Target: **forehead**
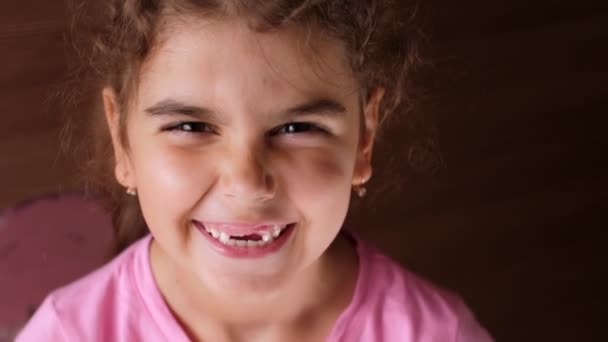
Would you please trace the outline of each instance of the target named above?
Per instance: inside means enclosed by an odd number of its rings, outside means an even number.
[[[338,97],[348,97],[357,92],[357,86],[343,45],[340,41],[327,38],[319,33],[305,33],[295,28],[286,28],[276,32],[262,33],[252,31],[244,23],[233,20],[218,20],[194,18],[175,20],[168,25],[154,52],[142,67],[139,90],[143,96],[161,97],[174,96],[195,96],[211,102],[237,97],[243,101],[253,101],[261,105],[266,101],[296,100],[305,97],[331,96]]]

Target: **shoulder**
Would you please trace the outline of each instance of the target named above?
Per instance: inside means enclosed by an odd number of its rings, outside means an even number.
[[[49,296],[44,301],[34,315],[16,338],[15,342],[20,342],[39,341],[43,340],[50,341],[68,341],[63,329],[62,324],[58,317],[52,298]]]
[[[124,301],[130,301],[135,290],[133,277],[137,267],[136,262],[143,252],[144,254],[147,241],[144,239],[135,243],[107,264],[76,281],[68,285],[53,291],[50,296],[58,313],[62,316],[67,315],[86,315],[89,310],[94,310],[98,315],[101,308],[105,309],[112,303]],[[83,304],[91,304],[90,308]]]
[[[132,279],[135,269],[136,258],[145,247],[146,239],[137,242],[107,264],[82,278],[49,294],[17,338],[18,342],[43,340],[54,341],[81,339],[94,340],[88,334],[99,330],[95,328],[102,326],[109,328],[117,321],[117,315],[124,316],[127,311],[131,311],[139,305],[134,283]]]
[[[438,341],[452,341],[483,342],[492,340],[478,323],[469,309],[458,295],[433,284],[429,281],[407,270],[393,260],[373,248],[359,242],[358,250],[360,261],[360,278],[356,296],[359,301],[357,306],[359,325],[368,327],[375,340]]]
[[[368,291],[378,298],[385,298],[386,302],[381,304],[403,311],[413,312],[420,316],[442,320],[452,318],[455,313],[460,302],[457,296],[451,292],[436,285],[404,268],[393,260],[371,248],[364,246],[361,255],[362,263],[366,263],[366,272],[368,272]]]

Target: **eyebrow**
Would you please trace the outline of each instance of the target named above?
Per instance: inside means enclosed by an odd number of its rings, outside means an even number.
[[[151,107],[146,109],[145,112],[153,116],[170,115],[182,115],[194,117],[203,117],[212,115],[214,112],[206,108],[187,104],[176,100],[170,99],[160,101]]]
[[[315,115],[332,116],[336,115],[340,116],[346,114],[346,108],[341,104],[333,100],[325,98],[322,98],[305,103],[289,109],[285,112],[285,116],[292,117],[302,116],[309,115]]]
[[[283,111],[282,116],[289,117],[293,117],[311,115],[334,116],[340,116],[346,114],[346,108],[341,104],[333,100],[326,98],[321,98],[301,104]],[[165,99],[145,110],[145,112],[152,116],[173,115],[182,115],[199,118],[212,117],[215,112],[207,108],[188,104],[172,99]]]

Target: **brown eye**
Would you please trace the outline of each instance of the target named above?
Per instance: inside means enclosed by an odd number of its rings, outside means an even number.
[[[301,133],[320,132],[324,132],[326,131],[316,125],[311,123],[301,122],[293,122],[284,125],[280,127],[273,132],[273,135],[280,134],[296,134]]]
[[[214,133],[214,132],[210,125],[202,122],[183,122],[168,128],[167,131],[173,131],[187,133]]]

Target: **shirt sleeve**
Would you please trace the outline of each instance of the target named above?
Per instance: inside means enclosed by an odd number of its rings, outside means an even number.
[[[52,297],[48,297],[41,305],[31,319],[19,333],[16,338],[15,342],[34,342],[45,341],[54,342],[67,341],[62,330],[60,320],[53,302]]]
[[[463,303],[460,306],[460,311],[457,332],[455,342],[493,342],[494,340],[485,328],[479,323],[470,309]]]

